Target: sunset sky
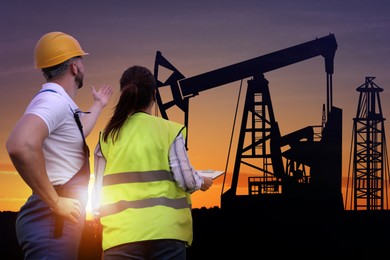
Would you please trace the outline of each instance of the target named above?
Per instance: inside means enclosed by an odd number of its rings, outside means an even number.
[[[93,149],[97,141],[99,132],[107,122],[119,92],[118,81],[123,71],[131,65],[143,65],[153,70],[156,52],[160,51],[186,78],[263,55],[334,33],[338,44],[334,62],[335,68],[333,79],[333,105],[343,110],[343,176],[347,178],[353,121],[356,114],[359,94],[355,89],[363,84],[367,76],[377,77],[374,82],[385,90],[381,93],[382,109],[385,119],[390,113],[390,3],[386,0],[359,1],[353,0],[341,0],[318,1],[307,0],[287,1],[224,0],[172,1],[133,1],[129,0],[61,1],[36,0],[32,1],[0,1],[0,85],[1,89],[0,102],[1,121],[0,126],[0,211],[18,211],[30,192],[12,166],[5,148],[6,139],[32,97],[40,88],[44,80],[40,72],[34,68],[33,52],[35,44],[42,35],[51,31],[63,31],[77,38],[84,50],[91,54],[84,59],[86,70],[84,88],[78,92],[76,101],[82,109],[88,108],[92,101],[89,86],[99,87],[103,84],[113,85],[115,92],[114,96],[106,108],[93,132],[87,139],[89,146]],[[318,57],[269,72],[264,75],[268,81],[275,114],[282,136],[309,125],[320,125],[322,118],[322,106],[326,101],[326,77],[323,57]],[[196,169],[212,169],[232,171],[233,161],[227,162],[231,132],[240,81],[203,92],[190,100],[189,153],[192,163]],[[194,207],[219,205],[219,197],[222,190],[221,176],[210,191],[193,194]],[[385,130],[389,129],[389,122],[385,121]],[[230,160],[234,159],[235,152],[231,152]]]

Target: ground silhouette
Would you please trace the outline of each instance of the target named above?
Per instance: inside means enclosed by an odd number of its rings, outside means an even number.
[[[314,259],[320,257],[337,257],[347,259],[359,259],[379,257],[387,254],[390,241],[390,215],[389,211],[358,211],[326,212],[305,210],[264,212],[260,211],[248,211],[242,210],[235,212],[226,212],[218,207],[210,208],[193,209],[194,229],[194,239],[192,247],[187,249],[187,259],[219,259],[237,256],[241,259],[259,259],[265,257],[277,258],[282,256],[295,257],[302,259]],[[1,212],[0,217],[0,258],[13,260],[24,259],[16,241],[14,224],[17,212]],[[93,222],[88,221],[83,236],[80,260],[89,260],[100,259],[101,254],[100,241],[93,233]]]

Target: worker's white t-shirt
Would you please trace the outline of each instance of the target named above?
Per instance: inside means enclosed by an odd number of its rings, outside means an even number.
[[[78,172],[84,162],[83,141],[81,133],[74,118],[74,111],[78,110],[78,106],[68,95],[60,85],[53,83],[47,83],[42,86],[41,93],[37,94],[32,100],[26,109],[25,114],[34,114],[41,118],[46,124],[48,128],[49,136],[45,139],[43,148],[47,172],[49,179],[53,185],[59,185],[65,183]],[[48,89],[56,91],[43,91]]]

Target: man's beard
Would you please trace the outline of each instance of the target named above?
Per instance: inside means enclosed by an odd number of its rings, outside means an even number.
[[[75,77],[75,81],[78,87],[78,89],[81,89],[83,86],[83,82],[84,74],[82,72],[78,72],[78,73]]]

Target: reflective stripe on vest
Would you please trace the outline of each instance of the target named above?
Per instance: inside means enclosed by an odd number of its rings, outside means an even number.
[[[189,204],[186,197],[182,197],[177,199],[172,199],[165,197],[159,197],[157,198],[153,198],[134,201],[124,201],[122,200],[115,203],[103,206],[100,209],[102,217],[120,212],[128,208],[142,208],[151,207],[159,205],[164,205],[175,209],[188,208]],[[174,183],[174,180],[171,173],[167,171],[161,170],[160,171],[146,172],[133,172],[113,174],[105,176],[103,182],[103,186],[108,186],[118,184],[134,183],[135,182],[139,183],[144,182],[152,182],[166,180]]]

